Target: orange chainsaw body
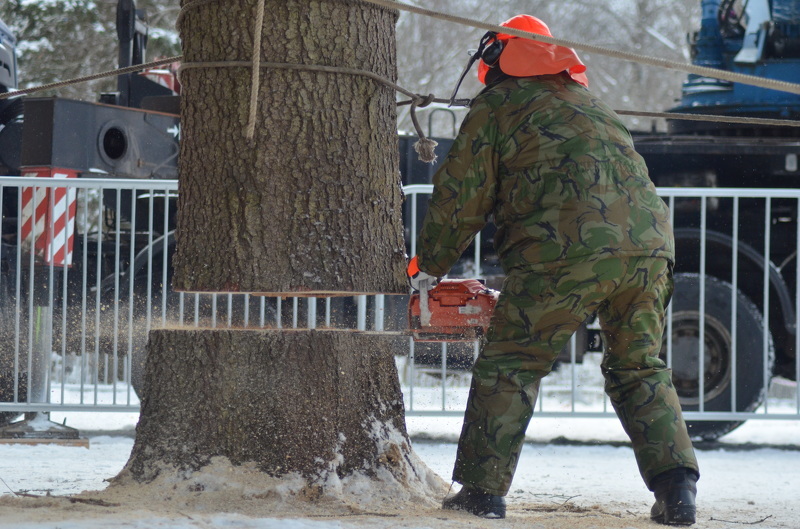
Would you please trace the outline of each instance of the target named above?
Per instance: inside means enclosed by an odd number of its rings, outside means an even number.
[[[420,293],[416,292],[410,297],[408,311],[410,330],[415,341],[426,342],[458,342],[475,340],[485,333],[489,325],[492,314],[500,292],[488,288],[477,279],[445,279],[428,292],[428,306],[430,314],[430,326],[422,326]]]

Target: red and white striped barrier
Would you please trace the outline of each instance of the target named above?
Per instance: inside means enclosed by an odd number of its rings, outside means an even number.
[[[33,251],[36,260],[42,264],[71,265],[74,242],[75,219],[77,205],[75,188],[55,187],[24,187],[22,191],[21,234],[22,250],[27,253]],[[24,176],[29,177],[74,178],[78,176],[76,171],[44,167],[42,168],[27,168]]]

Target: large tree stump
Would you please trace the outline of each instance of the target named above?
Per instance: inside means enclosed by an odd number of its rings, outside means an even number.
[[[213,2],[186,11],[181,27],[184,51],[178,228],[173,287],[182,291],[246,292],[276,296],[285,293],[320,295],[407,292],[404,275],[405,249],[403,240],[394,90],[362,75],[261,68],[256,134],[251,142],[244,137],[250,109],[251,68],[247,67],[190,67],[212,61],[250,61],[252,57],[256,0]],[[396,79],[394,27],[397,12],[351,0],[266,0],[261,62],[319,65],[367,70],[391,80]]]
[[[443,494],[440,481],[421,463],[415,465],[405,427],[402,397],[392,354],[388,350],[386,339],[351,331],[283,330],[164,329],[150,332],[144,396],[132,455],[119,480],[129,476],[138,482],[150,482],[163,472],[180,475],[203,469],[213,458],[224,457],[234,466],[252,464],[274,478],[299,472],[310,485],[324,488],[325,483],[359,473],[377,479],[391,474],[397,487],[434,490],[430,498]]]

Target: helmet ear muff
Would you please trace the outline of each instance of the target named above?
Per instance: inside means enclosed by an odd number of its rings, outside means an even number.
[[[496,38],[484,49],[481,55],[481,58],[486,65],[491,68],[497,64],[504,49],[504,42]]]
[[[480,59],[487,65],[492,67],[497,64],[504,47],[504,42],[497,38],[497,33],[489,31],[480,40],[478,49],[474,53],[470,52],[470,57],[455,87],[450,99],[450,107],[456,102],[456,96],[463,79],[474,63]]]

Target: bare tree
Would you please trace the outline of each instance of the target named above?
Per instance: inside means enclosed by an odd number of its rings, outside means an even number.
[[[72,78],[91,72],[98,72],[115,68],[116,56],[114,17],[114,4],[108,1],[92,2],[85,0],[47,2],[43,3],[9,0],[0,4],[0,16],[16,34],[18,41],[19,67],[18,75],[21,87],[35,86]],[[113,89],[114,80],[102,80],[63,88],[58,93],[64,97],[95,99],[100,91]],[[52,93],[42,93],[38,95],[52,95]]]

